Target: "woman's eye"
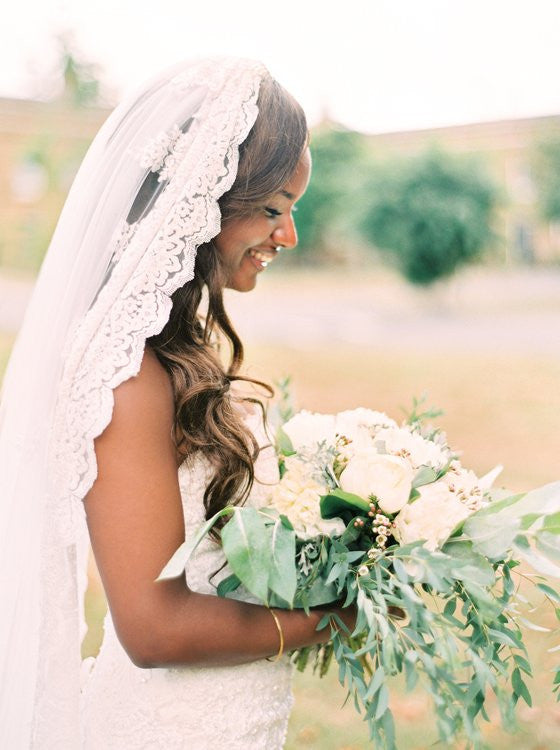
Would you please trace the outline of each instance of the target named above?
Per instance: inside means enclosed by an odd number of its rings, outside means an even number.
[[[271,207],[265,207],[264,210],[267,215],[271,218],[276,217],[281,215],[281,212]]]

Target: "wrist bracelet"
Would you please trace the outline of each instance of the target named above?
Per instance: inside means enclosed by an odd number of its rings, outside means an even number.
[[[268,657],[267,656],[267,660],[273,663],[278,661],[282,657],[284,649],[284,637],[283,633],[278,617],[272,609],[268,608],[268,610],[274,619],[279,635],[280,643],[278,652],[274,658]]]

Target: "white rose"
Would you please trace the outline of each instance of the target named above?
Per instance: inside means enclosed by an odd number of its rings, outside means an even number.
[[[270,505],[288,517],[299,537],[305,539],[322,535],[333,536],[342,534],[346,528],[344,522],[340,518],[328,519],[322,519],[320,512],[320,496],[328,493],[328,487],[317,480],[313,473],[313,468],[308,462],[302,461],[295,456],[286,457],[285,463],[286,471],[280,482],[273,488]]]
[[[449,452],[443,447],[423,437],[419,433],[411,432],[407,427],[382,429],[378,432],[376,438],[376,443],[383,443],[387,453],[395,455],[406,455],[414,468],[418,468],[423,465],[430,466],[436,469],[443,467],[449,461]]]
[[[373,495],[377,497],[380,508],[387,513],[397,513],[408,501],[411,490],[411,485],[414,474],[410,464],[406,461],[398,457],[379,454],[372,451],[360,453],[351,458],[340,476],[339,482],[343,490],[357,495],[363,498]]]
[[[335,417],[332,415],[325,415],[302,410],[284,424],[282,429],[289,437],[295,451],[297,451],[303,447],[315,447],[319,443],[326,440],[328,444],[334,443],[335,435]]]
[[[444,482],[440,481],[417,488],[421,496],[403,508],[397,517],[395,523],[395,534],[402,545],[419,540],[425,540],[425,546],[432,551],[439,548],[445,543],[458,524],[470,515],[470,511],[464,503],[460,501]]]

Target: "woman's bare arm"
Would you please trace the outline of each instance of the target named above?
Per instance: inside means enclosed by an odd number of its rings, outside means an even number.
[[[90,537],[116,629],[122,644],[136,665],[146,667],[180,664],[215,665],[237,664],[276,654],[279,646],[279,634],[273,618],[265,607],[190,591],[183,579],[156,583],[156,578],[164,565],[184,539],[184,523],[177,474],[177,455],[172,437],[174,409],[172,388],[167,374],[151,350],[147,347],[139,375],[125,382],[115,390],[115,406],[111,423],[95,443],[99,475],[85,500]],[[315,629],[324,612],[316,610],[308,617],[303,611],[275,611],[283,629],[286,650],[323,641],[328,638],[328,628],[318,633]],[[344,618],[350,620],[351,614],[345,611]]]

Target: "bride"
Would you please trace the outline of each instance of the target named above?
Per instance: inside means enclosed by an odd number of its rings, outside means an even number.
[[[306,189],[311,169],[303,111],[258,62],[238,59],[214,59],[183,63],[159,75],[113,112],[92,144],[65,204],[5,377],[0,408],[0,574],[3,615],[0,621],[0,746],[12,749],[95,750],[154,748],[200,750],[219,747],[272,750],[283,747],[291,704],[289,650],[328,639],[328,630],[315,631],[324,612],[273,610],[256,604],[248,594],[226,599],[216,597],[216,585],[227,573],[218,538],[205,540],[192,558],[185,579],[156,583],[156,576],[177,547],[201,522],[229,503],[264,503],[268,486],[278,479],[274,454],[251,382],[239,375],[244,350],[223,307],[222,288],[250,291],[268,264],[298,241],[291,211]],[[109,604],[102,649],[93,666],[80,665],[86,563],[90,540]],[[229,362],[223,365],[216,344],[217,335],[229,344]],[[350,624],[353,613],[343,610],[339,614]]]

